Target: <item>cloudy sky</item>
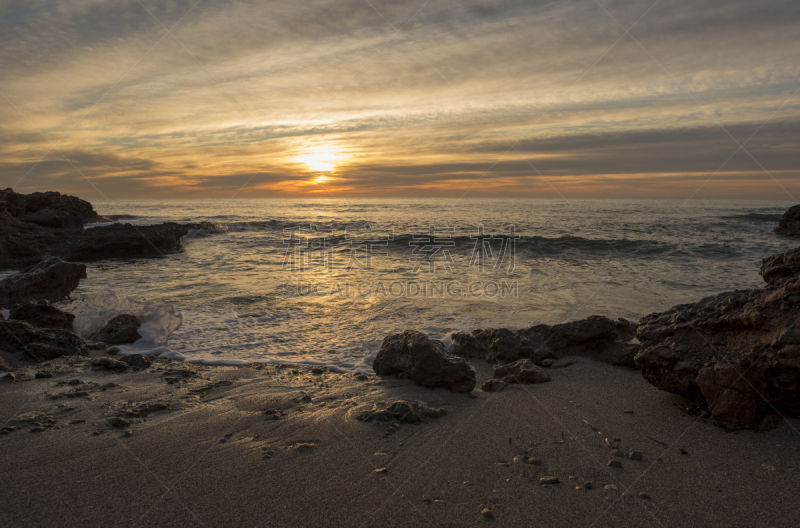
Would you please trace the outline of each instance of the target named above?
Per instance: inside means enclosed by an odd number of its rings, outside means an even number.
[[[146,197],[277,197],[311,193],[323,196],[571,196],[800,199],[800,3],[796,0],[563,0],[296,0],[292,1],[0,0],[0,186],[22,191],[59,190],[92,199],[98,192],[111,199]]]

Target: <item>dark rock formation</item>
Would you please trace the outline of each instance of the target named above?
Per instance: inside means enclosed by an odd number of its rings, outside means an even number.
[[[24,222],[35,224],[44,227],[60,229],[81,229],[85,223],[98,222],[104,220],[94,210],[90,203],[73,196],[63,195],[57,192],[33,193],[27,195],[16,193],[11,188],[0,191],[0,206],[12,217]]]
[[[15,305],[41,300],[55,302],[67,299],[72,291],[78,286],[80,279],[86,278],[86,265],[80,264],[65,262],[55,256],[0,281],[0,306],[9,308]]]
[[[88,356],[88,351],[82,339],[68,330],[54,328],[48,329],[35,328],[25,321],[7,320],[0,320],[0,350],[9,354],[20,360],[25,359],[40,362],[53,359],[62,356],[70,355]]]
[[[15,306],[10,312],[9,319],[25,321],[35,327],[44,328],[62,328],[66,330],[72,331],[75,315],[70,313],[64,312],[51,305],[46,301],[41,301],[35,304],[31,303],[22,305]]]
[[[141,324],[135,316],[128,314],[120,314],[110,320],[104,327],[93,334],[90,339],[94,341],[98,341],[110,344],[129,344],[134,342],[141,338],[137,330]]]
[[[456,393],[470,393],[476,385],[475,373],[471,366],[463,359],[454,357],[449,354],[441,341],[429,339],[425,334],[414,330],[407,330],[400,334],[389,335],[385,338],[373,364],[373,369],[378,376],[396,375],[409,378],[426,387],[442,387]]]
[[[786,211],[780,221],[778,227],[773,231],[777,233],[790,236],[800,236],[800,205],[795,205]]]
[[[793,327],[800,317],[800,248],[762,260],[761,274],[767,284],[763,289],[727,292],[705,298],[693,304],[678,305],[665,312],[648,315],[641,320],[637,332],[642,347],[635,360],[647,380],[660,389],[678,394],[708,406],[716,424],[729,429],[756,428],[766,416],[776,410],[794,416],[800,415],[800,331]]]
[[[469,334],[459,332],[452,334],[453,345],[452,349],[453,353],[465,357],[481,359],[494,363],[508,363],[521,359],[529,359],[535,364],[540,365],[544,359],[556,359],[566,356],[584,356],[615,365],[633,366],[633,359],[637,350],[636,346],[628,343],[633,339],[636,324],[622,319],[616,320],[601,316],[592,316],[587,319],[550,326],[542,323],[526,329],[514,331],[505,328],[481,330],[475,330]]]

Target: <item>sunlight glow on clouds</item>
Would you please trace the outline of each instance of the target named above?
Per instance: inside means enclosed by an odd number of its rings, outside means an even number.
[[[459,196],[472,187],[470,195],[689,197],[712,174],[702,196],[787,198],[780,184],[799,198],[798,171],[800,132],[800,2],[783,0],[764,3],[706,0],[690,1],[610,0],[596,1],[538,1],[506,0],[377,2],[316,0],[302,2],[188,1],[155,2],[92,0],[65,2],[13,0],[0,6],[0,185],[25,191],[60,190],[92,198],[93,184],[109,197],[196,196],[281,196],[289,194]],[[79,168],[81,175],[51,147],[51,142]]]

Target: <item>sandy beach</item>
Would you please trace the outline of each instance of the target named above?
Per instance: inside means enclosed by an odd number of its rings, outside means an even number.
[[[721,526],[797,526],[800,522],[800,420],[788,419],[770,432],[727,432],[684,410],[690,402],[652,387],[635,371],[582,358],[566,369],[551,369],[552,383],[514,386],[504,392],[459,394],[420,387],[409,380],[340,374],[321,369],[259,365],[236,367],[197,365],[156,358],[148,369],[117,373],[78,357],[67,357],[16,371],[17,380],[0,385],[1,422],[9,433],[0,435],[3,480],[0,519],[5,526]],[[395,425],[360,422],[356,417],[363,409],[384,408],[396,400],[414,400],[447,412],[424,423]],[[479,384],[491,376],[490,365],[473,359]],[[542,477],[556,477],[558,484],[540,485]],[[641,451],[643,460],[630,460],[630,451]],[[607,466],[614,459],[621,467]]]

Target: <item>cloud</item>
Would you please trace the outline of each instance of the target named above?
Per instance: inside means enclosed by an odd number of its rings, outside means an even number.
[[[310,147],[348,154],[332,182],[342,193],[417,192],[462,192],[480,177],[476,192],[519,194],[539,177],[529,164],[568,189],[611,194],[609,179],[651,180],[643,189],[668,186],[677,194],[690,195],[697,182],[715,172],[737,146],[720,125],[742,142],[775,112],[773,119],[746,147],[762,166],[782,178],[797,176],[799,98],[789,98],[800,83],[800,3],[778,0],[765,5],[741,0],[654,2],[646,0],[501,1],[387,1],[233,2],[84,0],[72,2],[6,2],[0,9],[0,186],[16,185],[23,174],[30,189],[83,189],[86,182],[55,152],[36,164],[55,142],[84,174],[128,196],[191,194],[227,197],[251,177],[253,195],[310,191],[297,183],[315,178],[297,158]],[[723,165],[719,181],[770,177],[744,152]],[[163,30],[176,24],[173,38]],[[622,31],[636,22],[629,37]]]

